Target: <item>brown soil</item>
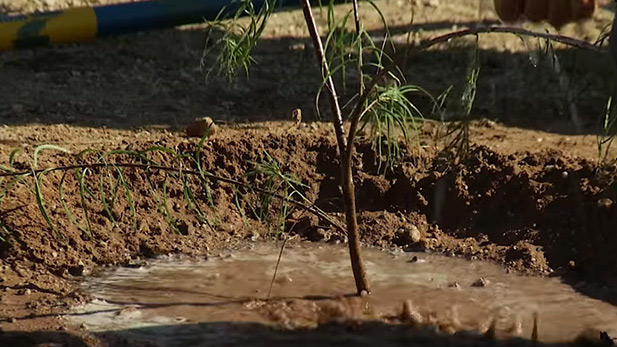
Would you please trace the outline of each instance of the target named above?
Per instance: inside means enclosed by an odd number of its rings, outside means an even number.
[[[617,253],[612,250],[617,240],[617,173],[614,165],[597,166],[596,131],[611,73],[596,69],[591,59],[606,59],[564,49],[564,61],[573,61],[571,77],[585,74],[584,83],[573,83],[584,129],[573,129],[553,77],[543,69],[529,67],[527,54],[515,37],[496,35],[494,41],[480,41],[487,77],[479,81],[477,116],[492,119],[473,122],[471,129],[472,149],[467,159],[455,164],[431,140],[439,125],[428,121],[423,130],[423,149],[409,148],[397,169],[384,175],[378,172],[375,149],[363,138],[358,146],[355,175],[361,236],[364,244],[401,247],[500,262],[512,270],[538,275],[558,274],[577,282],[610,284],[617,273]],[[298,11],[277,15],[255,57],[260,62],[250,79],[230,86],[218,79],[204,84],[198,66],[203,38],[198,27],[105,39],[89,44],[6,53],[0,56],[0,93],[4,102],[0,106],[0,165],[7,165],[10,152],[17,147],[25,152],[17,157],[15,167],[28,168],[35,147],[42,144],[57,144],[75,153],[91,147],[103,152],[118,149],[138,150],[160,145],[188,155],[195,152],[198,140],[186,139],[177,131],[197,116],[211,115],[222,127],[204,146],[203,168],[216,175],[239,180],[268,154],[282,164],[282,170],[299,178],[307,187],[303,193],[335,220],[343,221],[338,182],[337,151],[330,125],[311,121],[317,118],[311,111],[318,78]],[[32,180],[14,187],[0,207],[0,214],[12,233],[0,251],[0,314],[3,332],[58,331],[52,334],[5,335],[9,341],[30,345],[46,342],[103,344],[84,330],[67,326],[56,316],[84,298],[75,289],[79,278],[99,265],[132,263],[158,254],[179,253],[198,256],[249,239],[271,237],[266,226],[249,215],[248,222],[237,212],[232,185],[215,181],[211,184],[216,213],[203,204],[213,225],[201,223],[187,205],[179,181],[170,182],[168,205],[181,233],[174,231],[161,216],[142,170],[125,170],[137,209],[137,229],[133,228],[131,213],[122,193],[113,212],[116,227],[96,199],[89,199],[92,240],[67,219],[59,197],[60,172],[49,173],[41,184],[51,218],[57,225],[61,238],[47,226],[36,203]],[[468,65],[459,63],[469,52],[445,47],[422,56],[406,71],[431,91],[439,92],[455,82]],[[439,10],[427,4],[413,5],[418,14],[415,24],[425,28],[418,40],[479,19],[494,20],[493,16],[463,4],[447,0]],[[316,241],[339,242],[346,238],[324,219],[293,212],[291,218],[301,219],[288,233]],[[611,13],[602,9],[591,23],[566,28],[566,33],[592,38],[607,23]],[[85,220],[75,177],[66,175],[65,201],[80,222]],[[409,28],[406,22],[411,5],[385,3],[385,12],[401,32]],[[74,160],[65,154],[42,152],[38,168],[68,165]],[[293,109],[301,107],[308,122],[288,131],[291,123],[257,121],[288,118]],[[178,166],[171,155],[153,155],[164,166]],[[589,285],[589,295],[610,301],[597,285]],[[204,203],[204,192],[195,177],[188,182]],[[422,238],[417,243],[410,233],[411,225],[419,229]],[[378,29],[378,21],[367,14],[366,25]],[[153,175],[160,190],[164,176],[160,172]],[[233,121],[252,121],[247,125],[220,124]],[[88,185],[98,194],[98,180]],[[576,288],[586,292],[586,284]]]

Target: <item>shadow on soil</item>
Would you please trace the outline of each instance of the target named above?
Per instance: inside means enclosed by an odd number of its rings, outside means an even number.
[[[206,82],[200,67],[205,34],[202,30],[166,30],[104,39],[88,44],[11,52],[0,55],[0,92],[4,98],[0,110],[0,123],[12,125],[64,123],[85,126],[104,126],[121,129],[148,126],[180,129],[196,117],[210,116],[216,120],[233,121],[259,121],[290,118],[292,110],[302,107],[305,120],[315,120],[314,99],[320,80],[309,40],[289,37],[262,40],[254,55],[258,63],[251,68],[250,78],[239,78],[234,84],[213,77]],[[495,119],[507,125],[532,128],[567,134],[577,132],[570,120],[572,112],[576,112],[584,125],[582,132],[592,133],[598,129],[614,74],[611,60],[603,54],[569,49],[559,51],[558,56],[563,73],[556,74],[550,64],[551,59],[537,52],[525,53],[508,53],[492,50],[480,50],[481,68],[474,116]],[[408,62],[406,72],[409,83],[420,85],[437,96],[452,85],[461,86],[466,78],[472,50],[456,41],[437,51],[433,50],[420,54]],[[420,30],[426,31],[476,25],[472,23],[437,22],[390,28],[396,34]],[[426,100],[415,100],[429,113],[430,108]],[[567,77],[567,84],[560,82],[561,77]],[[406,47],[400,46],[397,52],[403,52]],[[348,88],[349,95],[356,88]],[[481,40],[491,40],[487,35]]]
[[[404,326],[373,322],[356,325],[352,324],[326,324],[314,329],[280,330],[256,323],[215,322],[151,327],[96,334],[97,338],[111,346],[205,346],[315,346],[319,345],[338,346],[408,346],[412,345],[433,346],[558,346],[536,343],[522,339],[495,340],[468,333],[460,333],[453,335],[447,335],[427,329],[412,329]],[[51,346],[55,343],[68,347],[92,346],[83,339],[68,333],[39,331],[31,333],[4,333],[0,335],[0,345],[5,346],[25,347],[30,346]]]
[[[39,346],[54,346],[77,347],[89,347],[93,345],[87,343],[84,339],[67,332],[47,331],[36,331],[34,332],[4,332],[0,333],[0,345],[3,346],[28,347]]]

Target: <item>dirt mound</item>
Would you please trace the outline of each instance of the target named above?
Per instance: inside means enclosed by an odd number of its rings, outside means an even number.
[[[468,158],[459,164],[452,164],[438,153],[406,154],[397,169],[384,175],[377,173],[376,154],[369,143],[362,143],[358,150],[355,176],[358,200],[360,229],[364,243],[387,247],[393,245],[418,249],[442,251],[450,254],[501,261],[513,269],[546,272],[563,269],[598,278],[615,273],[615,268],[604,266],[617,260],[611,246],[617,240],[614,231],[617,226],[615,168],[598,169],[594,162],[568,157],[556,151],[503,155],[482,146],[474,147]],[[238,203],[238,186],[213,180],[209,186],[212,202],[208,205],[205,190],[197,177],[187,177],[188,184],[195,193],[209,222],[200,219],[186,202],[182,183],[161,172],[152,172],[153,187],[142,170],[129,168],[124,171],[136,207],[135,224],[124,193],[120,193],[110,215],[100,203],[100,169],[94,169],[87,185],[93,196],[86,196],[92,236],[84,233],[85,217],[79,192],[79,181],[71,174],[64,175],[63,202],[60,198],[59,189],[62,172],[49,173],[42,180],[41,188],[50,217],[58,231],[51,230],[42,216],[28,183],[17,185],[2,203],[2,217],[12,234],[3,250],[4,261],[14,267],[22,261],[34,270],[29,277],[44,287],[40,276],[47,273],[57,278],[78,274],[96,264],[116,264],[129,263],[139,257],[170,253],[200,254],[236,239],[265,237],[273,232],[249,211],[248,204]],[[205,170],[215,175],[235,179],[258,186],[264,182],[264,175],[254,177],[245,175],[270,156],[279,163],[281,171],[297,177],[305,186],[301,189],[306,198],[335,219],[342,221],[342,204],[339,192],[335,142],[328,135],[308,136],[303,133],[270,133],[255,131],[242,135],[236,132],[223,134],[205,143],[202,160]],[[285,231],[310,239],[337,242],[346,238],[324,218],[306,215],[296,211],[289,216],[289,220],[302,219],[301,223],[288,223]],[[156,142],[157,146],[176,149],[177,153],[193,155],[197,147],[196,142],[169,137]],[[51,167],[71,164],[72,158],[59,154],[45,157],[38,167]],[[164,166],[177,167],[177,158],[166,152],[153,152],[151,158]],[[166,218],[156,201],[166,179],[168,214]],[[136,141],[119,149],[126,150],[142,150],[151,147],[153,143]],[[78,228],[66,215],[65,204],[82,227]],[[25,157],[15,163],[16,167],[26,167]],[[167,217],[176,222],[176,228],[169,224]],[[270,206],[275,210],[282,207],[281,203]]]

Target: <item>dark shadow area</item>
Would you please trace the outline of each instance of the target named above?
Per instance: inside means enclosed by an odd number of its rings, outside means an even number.
[[[374,322],[358,324],[325,324],[313,329],[282,330],[256,323],[226,322],[215,322],[211,323],[196,323],[123,330],[95,334],[99,339],[110,346],[136,346],[194,347],[201,346],[350,346],[560,346],[556,344],[544,344],[518,338],[514,339],[494,340],[475,333],[462,332],[452,335],[437,332],[433,329],[413,329],[406,326]],[[81,338],[65,333],[39,331],[30,333],[5,333],[0,336],[0,345],[5,346],[25,347],[45,343],[59,343],[63,346],[70,347],[89,346]],[[581,346],[602,345],[598,336],[596,344],[590,343],[568,344]]]
[[[315,329],[279,330],[259,324],[243,323],[215,322],[217,323],[205,323],[129,330],[100,335],[102,339],[113,341],[126,341],[130,343],[132,338],[151,340],[154,335],[161,346],[298,346],[374,346],[378,345],[393,346],[412,346],[416,345],[431,346],[466,346],[470,345],[481,346],[487,345],[518,346],[535,345],[528,341],[521,339],[504,340],[499,342],[481,337],[460,334],[452,336],[438,333],[428,329],[411,329],[407,327],[398,325],[391,325],[377,322],[358,325],[348,324],[326,324]]]
[[[223,79],[210,76],[208,82],[199,67],[206,34],[201,30],[166,30],[102,39],[86,44],[3,53],[0,57],[0,96],[0,123],[9,125],[46,124],[66,124],[123,129],[154,126],[180,129],[197,117],[209,116],[216,120],[233,122],[242,121],[288,120],[293,109],[302,108],[305,121],[316,120],[314,98],[321,80],[315,62],[311,44],[308,40],[291,37],[268,38],[262,39],[254,54],[257,63],[251,69],[249,78],[239,77],[232,85]],[[483,49],[479,51],[481,70],[473,117],[493,119],[508,125],[568,134],[576,132],[570,121],[573,103],[585,126],[581,132],[594,133],[598,128],[615,73],[608,55],[571,49],[557,51],[562,73],[556,74],[547,61],[553,59],[536,52],[512,53],[512,45],[523,45],[515,36],[504,50]],[[472,50],[456,41],[415,56],[406,63],[407,82],[421,86],[437,96],[451,86],[464,84],[470,63]],[[393,33],[403,35],[408,31],[430,31],[447,29],[456,24],[458,28],[477,25],[473,22],[453,22],[426,23],[391,28]],[[431,107],[426,100],[415,100],[429,117]],[[483,34],[481,41],[489,42],[498,36]],[[396,48],[400,55],[407,48],[402,45]],[[383,32],[379,30],[372,33],[377,38]],[[566,87],[559,81],[566,76]],[[349,87],[347,95],[356,89]]]
[[[80,347],[88,347],[93,346],[82,338],[68,332],[50,331],[36,331],[34,332],[0,332],[0,346],[13,347],[23,347],[46,346]]]

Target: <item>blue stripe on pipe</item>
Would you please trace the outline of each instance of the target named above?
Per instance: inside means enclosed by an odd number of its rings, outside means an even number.
[[[233,10],[233,3],[228,0],[157,0],[153,1],[140,2],[94,7],[98,22],[97,36],[106,36],[161,28],[201,22],[205,20],[214,20],[225,6],[229,6],[229,10]],[[279,0],[276,8],[298,6],[298,0]],[[257,11],[263,4],[264,0],[258,0],[253,2]]]

